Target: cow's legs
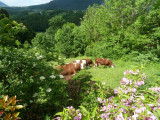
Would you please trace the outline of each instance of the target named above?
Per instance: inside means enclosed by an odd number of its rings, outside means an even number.
[[[76,74],[76,70],[75,71],[74,69],[73,74]]]
[[[97,61],[96,63],[97,67],[99,67],[99,63]]]

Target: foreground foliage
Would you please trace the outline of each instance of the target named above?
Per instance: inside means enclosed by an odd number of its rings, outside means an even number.
[[[1,97],[0,100],[0,118],[3,118],[5,120],[13,120],[20,119],[20,117],[18,117],[20,113],[21,112],[17,112],[17,109],[21,109],[25,106],[20,105],[16,105],[18,101],[19,101],[21,100],[16,100],[16,96],[10,97],[9,99],[8,95],[2,95],[4,96],[0,96]]]
[[[60,78],[58,72],[51,66],[46,62],[42,55],[38,54],[37,52],[36,56],[33,51],[30,51],[22,49],[12,49],[12,51],[8,50],[2,51],[0,53],[1,54],[0,61],[0,94],[2,95],[6,94],[10,96],[14,96],[15,95],[22,100],[21,102],[25,107],[25,108],[22,113],[23,118],[28,119],[28,114],[32,113],[32,111],[38,111],[38,108],[39,110],[39,116],[41,116],[47,112],[48,111],[55,111],[61,108],[67,103],[68,98],[66,90],[66,83],[64,80],[60,80]],[[44,113],[42,108],[47,108]],[[38,118],[38,112],[37,113],[36,112]]]
[[[124,72],[124,76],[121,80],[120,87],[114,89],[114,93],[115,95],[110,97],[107,99],[102,99],[98,97],[98,102],[99,100],[100,104],[98,104],[90,111],[87,110],[84,106],[80,106],[80,109],[77,110],[71,106],[68,107],[63,109],[63,112],[60,112],[55,115],[59,115],[61,116],[56,118],[59,120],[64,120],[68,119],[73,120],[71,119],[78,120],[86,120],[90,119],[103,120],[110,120],[114,119],[119,120],[126,120],[126,119],[130,120],[134,119],[135,120],[139,119],[142,120],[146,119],[153,120],[158,120],[160,117],[160,86],[153,88],[151,88],[144,90],[139,89],[140,86],[144,84],[146,76],[145,73],[141,74],[139,70],[134,71],[128,70]]]

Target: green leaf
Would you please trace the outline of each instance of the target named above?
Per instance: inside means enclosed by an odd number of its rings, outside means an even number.
[[[121,108],[123,108],[128,111],[128,107],[124,105],[120,105]]]
[[[54,115],[63,115],[63,112],[59,112]]]
[[[91,118],[94,118],[97,114],[97,106],[95,106],[92,111],[91,114]]]
[[[82,111],[87,114],[89,114],[89,113],[84,106],[80,106],[81,111]]]
[[[14,118],[17,118],[19,116],[20,112],[16,112],[15,114],[14,112]]]
[[[129,99],[131,98],[127,95],[122,95],[126,98]]]
[[[158,118],[160,118],[160,110],[157,110],[157,112],[155,111],[153,111],[154,115]]]

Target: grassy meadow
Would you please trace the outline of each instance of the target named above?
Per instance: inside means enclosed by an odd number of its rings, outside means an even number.
[[[148,84],[149,85],[156,82],[152,82],[155,81],[160,81],[160,64],[158,63],[151,63],[144,65],[142,63],[132,62],[128,61],[128,62],[121,60],[110,60],[114,63],[115,67],[116,68],[112,68],[108,67],[104,68],[104,66],[94,67],[91,66],[88,70],[87,67],[85,70],[90,72],[90,73],[92,76],[92,80],[96,81],[100,81],[113,89],[116,87],[118,87],[123,76],[124,71],[129,70],[129,69],[134,70],[139,69],[143,74],[143,71],[146,75],[147,76],[146,81]],[[84,59],[92,59],[95,64],[95,58],[83,56],[80,57],[72,58],[65,59],[64,62],[67,63],[71,63],[75,60]],[[53,66],[58,66],[58,63],[54,62],[51,63],[55,65]]]

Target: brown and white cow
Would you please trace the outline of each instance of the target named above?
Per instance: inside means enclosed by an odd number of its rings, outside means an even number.
[[[79,63],[81,67],[81,69],[85,69],[84,68],[86,65],[86,60],[74,60],[73,63]]]
[[[73,67],[74,68],[76,72],[80,70],[81,68],[80,64],[78,63],[65,63],[67,64],[63,64],[58,67],[55,68],[58,70],[63,69],[72,68]]]
[[[96,58],[95,61],[96,66],[98,67],[100,65],[104,65],[104,69],[106,66],[109,66],[113,68],[114,68],[114,64],[112,63],[110,59],[100,58]]]
[[[86,60],[86,65],[89,69],[90,65],[95,66],[92,60],[90,59],[83,59],[81,60]]]
[[[62,69],[62,72],[61,70],[60,74],[62,78],[62,74],[66,80],[71,79],[71,76],[76,74],[78,70],[79,71],[81,68],[81,67],[79,63],[66,63],[68,64],[61,65],[58,67],[55,68],[58,70]]]

